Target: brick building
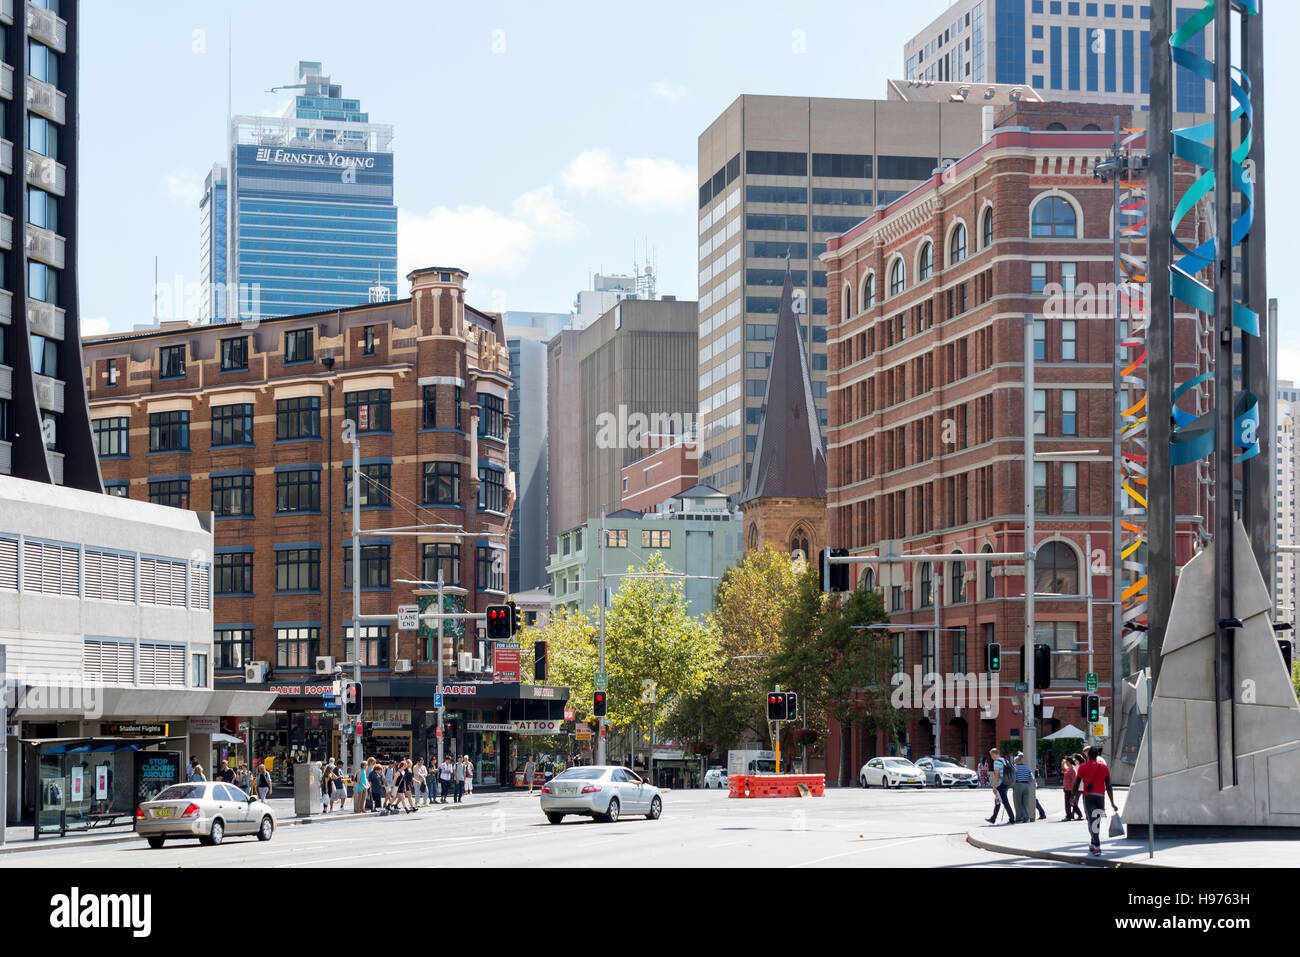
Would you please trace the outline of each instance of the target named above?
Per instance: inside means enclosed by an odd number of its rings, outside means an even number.
[[[276,707],[251,725],[253,757],[316,758],[338,753],[336,712],[321,707],[328,681],[315,676],[316,656],[352,659],[350,447],[341,440],[343,419],[354,420],[361,445],[362,530],[437,524],[462,527],[466,535],[393,536],[362,543],[362,614],[393,613],[397,605],[419,601],[408,581],[444,579],[467,590],[462,605],[473,613],[506,597],[506,548],[514,486],[507,459],[511,379],[501,319],[464,303],[464,270],[442,267],[412,272],[411,298],[263,321],[259,324],[170,327],[87,339],[85,349],[91,412],[107,492],[215,514],[214,670],[217,683],[279,691]],[[394,626],[370,623],[360,631],[369,754],[420,755],[436,752],[432,695],[436,686],[433,632],[399,632]],[[497,781],[505,737],[472,726],[543,715],[518,682],[492,682],[490,650],[473,622],[444,644],[449,750],[478,760],[482,784]]]
[[[1088,670],[1098,673],[1103,706],[1110,712],[1111,659],[1110,578],[1112,491],[1112,188],[1093,176],[1110,145],[1112,116],[1129,121],[1126,107],[1028,104],[1007,109],[985,144],[831,243],[825,256],[831,289],[828,455],[828,545],[859,554],[967,553],[970,563],[853,565],[853,580],[881,590],[893,623],[918,627],[890,634],[898,672],[984,675],[984,645],[996,639],[1004,649],[997,709],[951,701],[939,709],[937,743],[934,706],[911,709],[903,742],[915,757],[933,753],[979,757],[998,741],[1018,735],[1025,719],[1012,699],[1024,638],[1024,565],[977,560],[979,553],[1024,550],[1024,316],[1034,317],[1036,444],[1035,484],[1037,561],[1034,587],[1036,599],[1036,640],[1053,647],[1051,688],[1043,692],[1042,735],[1080,720],[1079,699]],[[1198,546],[1207,508],[1191,468],[1179,475],[1177,561],[1184,563]],[[853,728],[851,768],[891,748],[886,736]],[[1175,325],[1180,380],[1196,367],[1196,322]],[[1091,669],[1087,628],[1089,566],[1094,596]],[[830,734],[828,767],[838,767],[840,734]],[[1045,129],[1049,118],[1068,130]]]
[[[699,452],[693,433],[683,437],[670,435],[646,437],[642,444],[644,456],[621,470],[622,492],[620,508],[644,512],[651,511],[670,498],[698,484],[698,464]]]

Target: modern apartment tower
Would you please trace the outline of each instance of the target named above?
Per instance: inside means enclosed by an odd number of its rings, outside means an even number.
[[[1009,90],[999,90],[997,99],[960,103],[741,95],[699,136],[699,411],[701,428],[700,482],[735,497],[742,491],[757,440],[781,290],[788,257],[796,292],[795,303],[812,368],[812,384],[820,425],[826,423],[826,271],[815,260],[825,249],[827,238],[842,233],[929,177],[945,158],[962,156],[981,143],[982,105],[1005,104]]]
[[[259,319],[342,308],[391,298],[397,290],[397,210],[393,200],[393,127],[371,122],[357,99],[346,99],[318,62],[301,61],[293,83],[279,88],[300,91],[280,116],[236,116],[231,119],[229,174],[223,185],[213,176],[200,204],[206,215],[217,218],[223,194],[227,200],[226,270],[223,278],[216,255],[207,257],[202,281],[215,284],[224,279],[228,290],[225,320]]]

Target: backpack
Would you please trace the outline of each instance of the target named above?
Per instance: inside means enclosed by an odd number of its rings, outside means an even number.
[[[999,775],[998,782],[999,787],[1015,783],[1015,766],[1012,759],[1005,757],[1000,757],[994,766],[997,770]]]

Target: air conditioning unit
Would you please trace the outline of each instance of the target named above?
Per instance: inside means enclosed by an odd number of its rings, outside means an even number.
[[[458,654],[458,670],[464,672],[468,672],[472,670],[473,657],[471,652],[462,652]]]
[[[331,656],[318,656],[315,660],[315,673],[318,675],[333,675],[336,670],[336,659]]]
[[[470,672],[479,673],[483,671],[483,659],[479,658],[472,658]]]
[[[394,673],[405,674],[413,671],[413,665],[411,660],[407,659],[395,659],[393,669]]]
[[[255,661],[248,664],[245,668],[245,679],[246,683],[265,683],[268,670],[268,663],[263,661]]]

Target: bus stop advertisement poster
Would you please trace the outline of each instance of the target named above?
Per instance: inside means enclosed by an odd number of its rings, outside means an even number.
[[[181,780],[181,753],[175,752],[136,751],[135,756],[134,780],[137,803],[150,800],[165,788]]]

